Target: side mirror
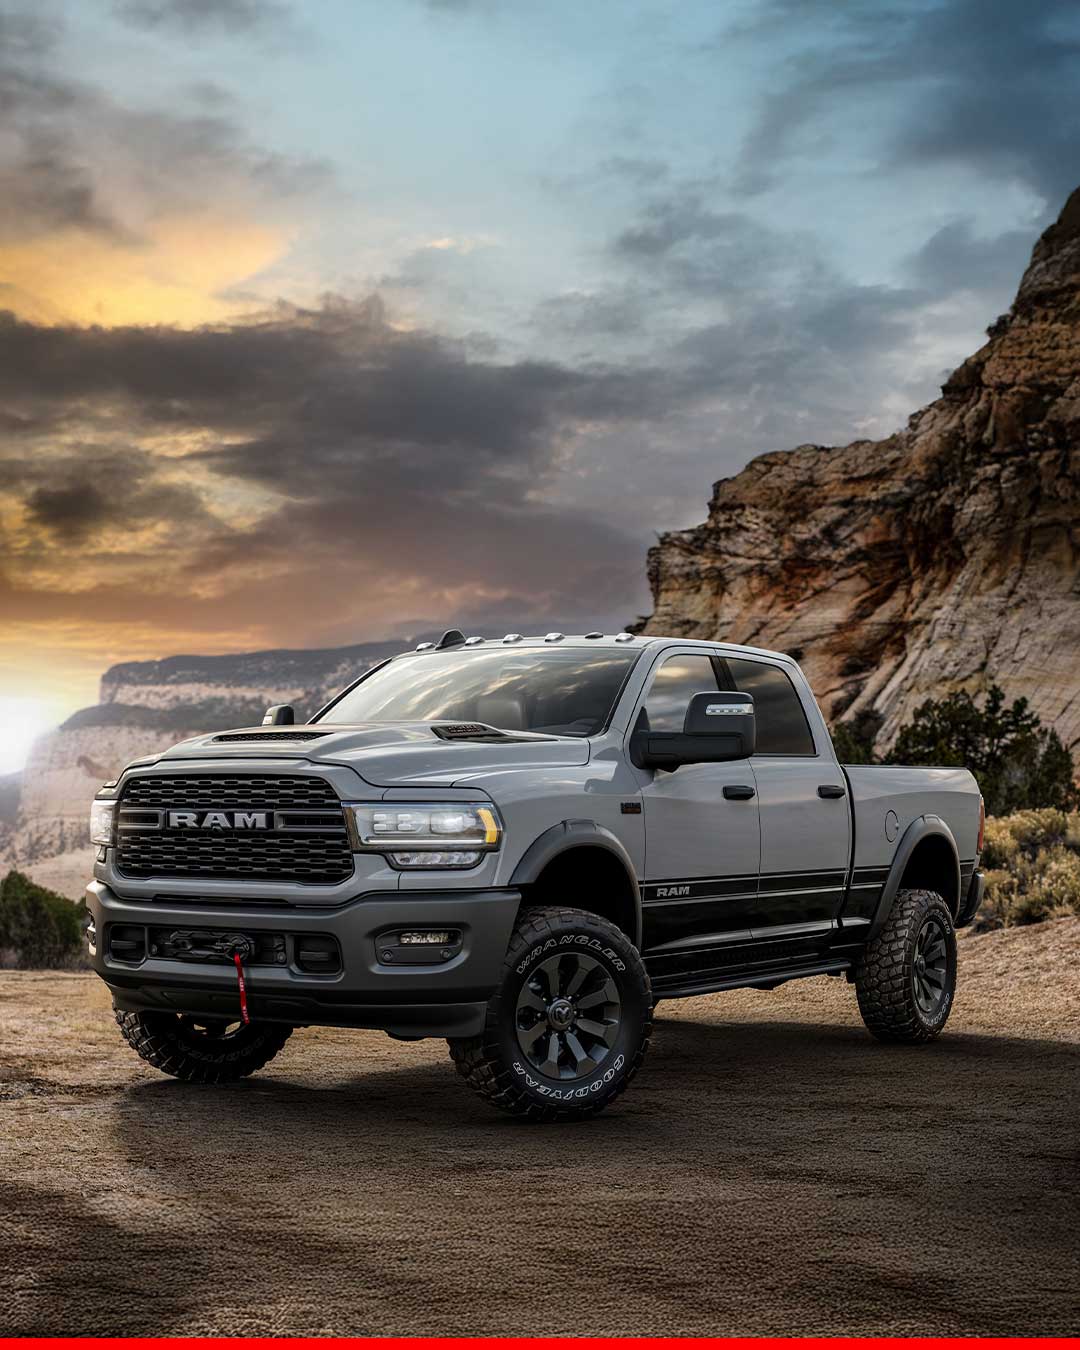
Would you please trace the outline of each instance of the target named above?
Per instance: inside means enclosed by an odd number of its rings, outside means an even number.
[[[643,727],[632,732],[630,745],[632,761],[639,767],[673,770],[684,764],[726,762],[747,758],[753,754],[756,746],[756,728],[753,697],[749,694],[723,691],[706,691],[692,695],[687,709],[683,732],[656,732]]]
[[[292,725],[296,722],[294,708],[290,705],[274,705],[268,708],[262,720],[262,726],[277,725]]]

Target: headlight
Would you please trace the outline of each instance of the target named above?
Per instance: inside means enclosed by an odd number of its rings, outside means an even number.
[[[111,845],[114,841],[114,828],[115,814],[117,803],[113,800],[95,800],[91,806],[89,829],[91,843],[97,845]]]
[[[477,865],[484,853],[499,848],[503,826],[494,807],[486,804],[458,803],[374,804],[346,803],[345,808],[353,849],[361,851],[385,853],[394,866],[402,868],[465,868]]]

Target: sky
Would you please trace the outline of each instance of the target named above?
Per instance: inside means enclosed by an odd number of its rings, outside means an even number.
[[[111,662],[176,654],[351,643],[455,623],[488,633],[548,626],[617,628],[649,607],[644,554],[659,532],[702,521],[712,484],[765,451],[888,435],[929,399],[1009,303],[1034,241],[1080,178],[1080,10],[1067,0],[589,0],[265,0],[0,0],[0,719],[20,734],[95,701],[98,677]]]

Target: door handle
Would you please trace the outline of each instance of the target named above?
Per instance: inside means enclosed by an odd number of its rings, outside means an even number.
[[[826,799],[837,799],[846,796],[846,789],[842,786],[834,784],[824,784],[818,786],[817,792],[819,797]]]
[[[747,800],[751,799],[756,795],[756,791],[753,786],[745,785],[725,785],[723,788],[723,795],[725,799],[732,800]]]

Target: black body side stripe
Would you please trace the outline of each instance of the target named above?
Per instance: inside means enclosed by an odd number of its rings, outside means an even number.
[[[760,890],[765,893],[782,892],[809,889],[830,889],[843,888],[847,879],[847,873],[845,869],[840,870],[763,874],[760,881]]]
[[[846,886],[847,871],[834,869],[816,869],[811,871],[765,874],[759,878],[752,874],[709,878],[675,878],[641,883],[643,905],[648,905],[701,900],[744,899],[758,895],[774,897],[785,895],[842,894]]]

